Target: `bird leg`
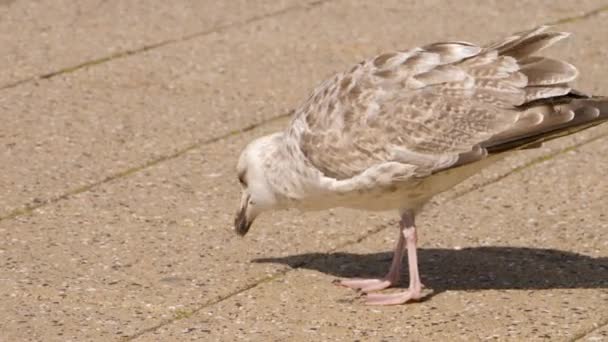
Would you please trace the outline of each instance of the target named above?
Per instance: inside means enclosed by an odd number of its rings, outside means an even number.
[[[409,287],[407,291],[390,294],[366,294],[366,304],[373,305],[391,305],[402,304],[411,300],[415,300],[422,297],[422,290],[423,286],[419,276],[417,254],[417,235],[413,213],[407,211],[402,214],[400,225],[401,229],[401,233],[405,239],[405,243],[407,250],[408,258],[409,280]]]
[[[366,292],[381,290],[392,286],[398,283],[401,275],[401,270],[402,262],[405,246],[405,237],[400,229],[399,238],[393,254],[393,256],[390,268],[387,274],[382,278],[360,279],[362,278],[344,279],[338,281],[339,285]]]

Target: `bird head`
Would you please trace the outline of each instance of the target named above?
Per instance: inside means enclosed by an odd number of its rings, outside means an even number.
[[[248,145],[242,152],[238,161],[237,170],[238,177],[242,190],[240,205],[235,218],[235,230],[239,235],[244,236],[248,231],[256,217],[263,212],[277,208],[279,204],[275,193],[272,187],[267,180],[265,170],[266,157],[273,151],[275,146],[274,139],[275,135],[269,135],[255,140]]]

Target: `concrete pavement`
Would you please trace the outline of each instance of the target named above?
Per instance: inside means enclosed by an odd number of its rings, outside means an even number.
[[[67,1],[62,7],[54,3],[17,1],[0,3],[0,17],[13,19],[2,22],[2,68],[0,147],[0,299],[0,340],[219,340],[388,340],[499,339],[602,340],[608,323],[608,224],[605,208],[608,127],[601,127],[513,157],[438,198],[421,217],[422,278],[436,293],[424,303],[388,308],[371,308],[361,305],[355,293],[330,284],[338,276],[382,273],[387,264],[395,233],[393,213],[373,214],[343,210],[303,214],[285,212],[262,217],[245,240],[235,237],[230,226],[239,196],[233,168],[239,151],[251,138],[280,129],[286,124],[285,114],[322,78],[380,50],[448,39],[481,41],[543,23],[560,22],[559,28],[576,33],[571,41],[552,51],[576,63],[581,71],[580,86],[585,91],[608,94],[606,60],[608,55],[605,1],[525,1],[515,8],[499,1],[458,3],[385,1],[380,5],[338,0],[313,2],[192,2],[159,3],[78,2],[93,9],[76,20],[66,14],[84,10]],[[63,44],[68,31],[83,36]],[[18,25],[16,18],[40,18]]]

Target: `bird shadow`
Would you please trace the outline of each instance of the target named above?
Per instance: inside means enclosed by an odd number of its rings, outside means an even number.
[[[457,250],[453,249],[429,248],[418,249],[422,282],[436,294],[449,290],[528,289],[534,290],[549,289],[608,288],[608,258],[597,258],[575,253],[551,249],[545,249],[514,247],[477,247]],[[257,263],[275,263],[284,264],[294,268],[310,269],[341,278],[356,277],[382,277],[390,265],[392,253],[357,254],[353,253],[335,252],[337,253],[310,253],[281,257],[259,258],[251,261]],[[407,273],[404,269],[400,287],[407,286]]]

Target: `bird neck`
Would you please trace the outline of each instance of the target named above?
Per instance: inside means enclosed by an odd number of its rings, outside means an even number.
[[[264,152],[264,171],[267,181],[273,189],[275,194],[281,198],[282,202],[286,202],[286,207],[297,207],[300,202],[320,191],[319,186],[320,172],[310,164],[300,149],[297,139],[292,139],[287,135],[283,133],[277,133],[269,136],[269,143]]]

